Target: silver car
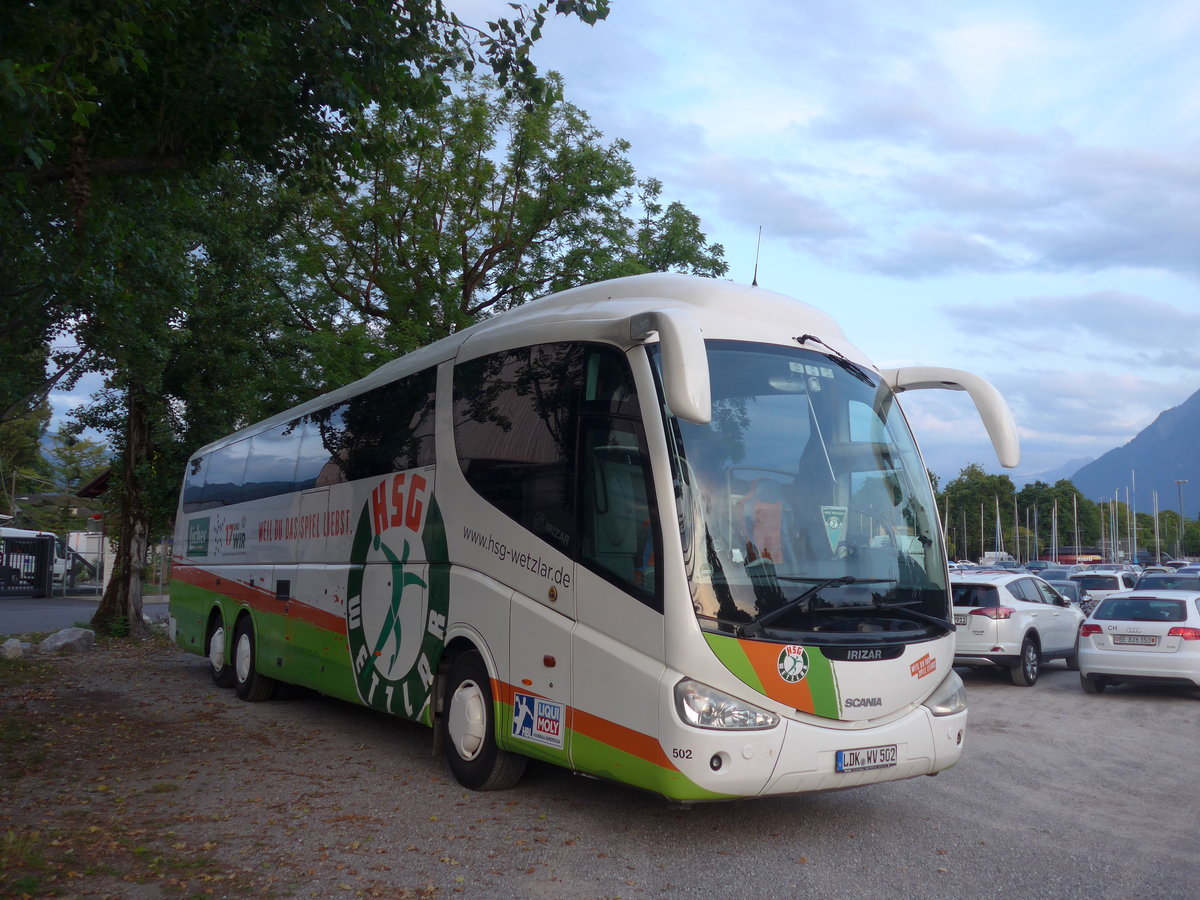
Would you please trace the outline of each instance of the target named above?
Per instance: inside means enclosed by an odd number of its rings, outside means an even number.
[[[956,634],[955,666],[993,666],[1009,668],[1013,684],[1030,687],[1037,681],[1042,661],[1063,657],[1071,669],[1075,669],[1079,626],[1086,616],[1071,602],[1043,579],[1027,573],[950,573]]]
[[[1109,685],[1127,682],[1200,687],[1200,591],[1139,591],[1110,596],[1103,600],[1081,627],[1078,659],[1082,688],[1088,693],[1100,693]]]
[[[1061,580],[1055,579],[1046,579],[1048,583],[1080,609],[1085,615],[1089,614],[1094,606],[1095,602],[1087,592],[1081,588],[1078,582],[1068,579]]]
[[[1113,592],[1133,589],[1138,577],[1131,571],[1119,571],[1115,570],[1103,571],[1090,570],[1070,575],[1070,579],[1078,582],[1081,590],[1089,594],[1094,602],[1098,602]]]

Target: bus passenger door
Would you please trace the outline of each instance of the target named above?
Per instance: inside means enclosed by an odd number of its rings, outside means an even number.
[[[599,416],[589,419],[581,430],[580,550],[582,563],[576,571],[577,622],[574,638],[575,711],[572,753],[573,768],[658,791],[659,683],[663,669],[665,631],[658,560],[659,528],[651,499],[650,472],[639,423]]]

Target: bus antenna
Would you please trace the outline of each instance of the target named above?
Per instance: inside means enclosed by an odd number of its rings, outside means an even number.
[[[756,252],[754,269],[752,282],[752,286],[757,286],[757,276],[761,244],[762,226],[760,226],[758,230],[758,238],[756,246]]]

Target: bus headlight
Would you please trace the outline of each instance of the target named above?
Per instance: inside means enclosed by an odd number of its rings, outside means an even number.
[[[681,719],[688,724],[698,727],[714,729],[749,730],[760,730],[775,727],[779,722],[778,716],[732,697],[702,683],[686,678],[675,685],[674,694],[677,711]]]
[[[935,716],[946,716],[965,711],[967,707],[965,687],[959,675],[952,671],[922,704]]]

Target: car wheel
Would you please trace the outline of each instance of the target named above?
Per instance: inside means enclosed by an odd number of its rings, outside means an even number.
[[[234,645],[233,652],[236,694],[243,700],[254,702],[271,698],[277,688],[277,681],[257,672],[257,652],[252,619],[247,614],[238,622],[234,632]]]
[[[1085,692],[1091,694],[1098,694],[1103,692],[1107,686],[1105,682],[1101,681],[1096,675],[1081,675],[1080,679],[1082,688]]]
[[[523,773],[527,762],[526,757],[499,749],[495,741],[494,711],[490,681],[482,656],[476,651],[469,651],[458,657],[451,667],[444,694],[445,750],[448,764],[457,781],[465,787],[481,791],[505,789],[514,786]]]
[[[1026,635],[1022,644],[1018,664],[1011,669],[1011,677],[1014,684],[1020,686],[1033,686],[1037,681],[1040,663],[1038,647],[1032,637]]]
[[[227,660],[227,649],[226,630],[223,622],[218,614],[210,627],[206,643],[206,654],[209,662],[210,674],[215,685],[222,688],[233,687],[235,682],[234,668]]]
[[[1066,658],[1066,664],[1069,671],[1079,671],[1079,641],[1078,636],[1073,651]]]

